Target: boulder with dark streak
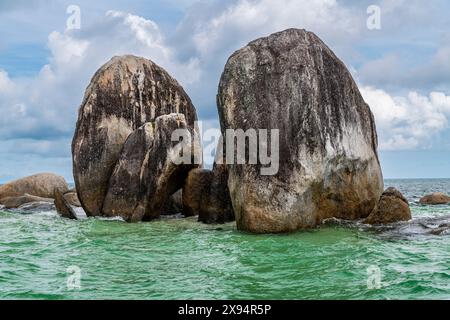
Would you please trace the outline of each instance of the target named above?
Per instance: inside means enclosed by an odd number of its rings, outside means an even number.
[[[24,195],[16,197],[11,197],[3,198],[1,201],[2,203],[5,207],[7,209],[17,208],[25,204],[36,202],[44,202],[53,203],[53,199],[51,198],[44,198],[31,195],[27,194]]]
[[[227,129],[257,129],[279,130],[279,171],[272,175],[261,175],[261,164],[228,164],[228,184],[238,229],[258,233],[288,232],[315,226],[324,219],[332,217],[354,219],[367,217],[373,210],[383,190],[383,180],[377,152],[377,136],[373,114],[363,99],[354,80],[344,64],[314,33],[303,30],[290,29],[253,41],[234,53],[228,60],[220,80],[217,98],[222,134]]]
[[[133,56],[123,56],[113,58],[96,72],[87,89],[79,111],[75,134],[72,142],[73,170],[76,187],[79,199],[88,216],[98,216],[104,214],[103,209],[105,198],[108,193],[111,176],[116,167],[120,166],[119,161],[125,142],[131,134],[148,123],[154,123],[159,116],[175,113],[183,114],[186,126],[191,130],[195,130],[196,112],[191,100],[177,81],[168,74],[165,70],[149,60]],[[107,213],[111,214],[116,209],[107,203]],[[140,184],[136,181],[129,181],[136,186]],[[142,197],[144,194],[137,194],[133,197]],[[115,194],[116,190],[109,193]]]

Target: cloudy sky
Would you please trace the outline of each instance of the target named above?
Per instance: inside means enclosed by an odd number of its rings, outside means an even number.
[[[114,55],[133,54],[149,58],[165,68],[180,81],[195,103],[200,118],[210,126],[217,126],[218,120],[215,99],[220,74],[229,55],[255,38],[291,27],[304,28],[314,32],[328,44],[350,69],[362,93],[375,115],[379,138],[379,147],[384,175],[388,178],[450,177],[450,3],[445,0],[390,0],[386,1],[314,0],[233,0],[229,1],[167,0],[142,1],[42,0],[0,0],[0,158],[0,183],[18,177],[44,171],[56,172],[65,176],[68,181],[72,181],[70,147],[78,110],[85,89],[95,71]],[[81,29],[67,29],[68,5],[78,5],[81,11]],[[381,29],[368,29],[367,24],[369,5],[377,5],[381,10]]]

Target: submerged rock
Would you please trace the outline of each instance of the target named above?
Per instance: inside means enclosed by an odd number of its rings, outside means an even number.
[[[26,195],[15,197],[10,197],[4,198],[2,199],[2,203],[6,209],[18,208],[19,207],[25,204],[27,204],[35,202],[45,202],[52,203],[54,199],[48,198],[44,198],[31,195],[27,194],[24,194]]]
[[[364,101],[352,77],[345,66],[325,44],[314,34],[305,30],[289,29],[251,42],[231,56],[226,65],[220,81],[217,99],[222,133],[227,129],[257,129],[279,130],[279,170],[273,175],[261,175],[261,165],[228,165],[228,184],[238,229],[257,233],[286,232],[314,226],[325,218],[335,217],[349,219],[365,218],[371,213],[383,190],[383,180],[377,153],[377,137],[373,115],[368,105]]]
[[[121,165],[118,161],[126,152],[124,145],[130,135],[135,132],[135,138],[142,137],[143,131],[153,126],[158,117],[175,113],[183,115],[185,120],[184,124],[192,131],[196,131],[195,122],[197,118],[195,109],[190,99],[178,82],[163,69],[151,61],[133,56],[114,57],[97,71],[86,91],[84,99],[80,108],[75,133],[72,144],[75,183],[80,201],[88,216],[95,216],[104,215],[103,210],[104,202],[110,188],[111,172],[116,172]],[[116,192],[121,183],[117,184],[117,179],[113,177],[113,189],[106,204],[108,216],[122,207],[123,203],[116,208],[111,203],[119,204],[120,200],[111,198]],[[142,190],[134,170],[130,176],[130,184],[134,190],[144,193],[134,194],[131,200],[138,204],[148,190]],[[143,155],[146,154],[144,148],[138,147],[139,153],[128,165],[134,169],[138,168]],[[142,216],[145,209],[140,206],[138,216]],[[151,163],[158,160],[149,158],[145,160]],[[152,179],[149,171],[144,179]],[[131,212],[127,211],[125,215],[129,216]],[[166,151],[168,146],[162,146]],[[159,132],[164,132],[162,127]]]
[[[59,214],[64,218],[72,219],[76,220],[77,216],[70,204],[61,192],[57,191],[56,191],[54,195],[54,204],[58,213]]]
[[[390,187],[383,192],[378,203],[372,212],[363,223],[372,224],[378,224],[391,223],[401,221],[407,221],[411,219],[411,213],[408,201],[396,188]]]
[[[419,200],[420,203],[422,204],[435,205],[442,204],[446,204],[450,203],[450,196],[440,192],[434,192],[434,193],[427,195],[426,195]]]
[[[67,183],[63,177],[50,173],[40,173],[13,181],[0,186],[0,203],[2,203],[3,199],[10,197],[20,197],[26,195],[24,194],[45,198],[52,198],[55,191],[65,192],[69,189]]]

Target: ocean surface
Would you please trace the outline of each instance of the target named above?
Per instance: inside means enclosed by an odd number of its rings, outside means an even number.
[[[450,299],[450,231],[438,229],[444,223],[450,223],[450,205],[423,206],[416,203],[422,195],[435,191],[450,193],[450,180],[434,179],[430,180],[387,180],[384,186],[395,186],[407,197],[411,205],[413,221],[382,227],[369,227],[360,223],[332,220],[313,230],[286,235],[253,235],[237,231],[233,223],[222,225],[204,225],[196,222],[194,218],[182,219],[166,218],[146,223],[128,224],[119,220],[107,220],[96,218],[74,221],[62,219],[52,209],[30,213],[0,210],[0,299]]]

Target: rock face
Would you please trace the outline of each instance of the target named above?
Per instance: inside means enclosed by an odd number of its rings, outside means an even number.
[[[65,192],[68,190],[68,186],[64,178],[50,173],[41,173],[13,181],[1,186],[0,187],[0,203],[2,203],[2,199],[10,197],[18,197],[23,196],[26,194],[39,197],[46,198],[52,198],[55,191],[58,190],[61,192]]]
[[[161,210],[161,215],[173,215],[177,214],[182,213],[183,209],[182,202],[182,190],[180,189],[169,197],[168,198],[164,204]]]
[[[81,207],[81,204],[78,198],[76,191],[74,192],[68,192],[63,195],[64,197],[70,205],[77,207]]]
[[[254,41],[236,52],[229,58],[220,81],[217,99],[222,133],[227,129],[279,129],[279,169],[275,175],[261,175],[260,164],[229,165],[228,185],[235,214],[238,229],[257,233],[286,232],[314,226],[323,219],[333,217],[351,219],[366,217],[371,213],[383,190],[383,180],[377,153],[377,137],[373,115],[361,95],[354,81],[345,66],[317,36],[304,30],[290,29]]]
[[[121,216],[128,221],[150,220],[159,216],[163,206],[170,195],[181,188],[190,170],[199,165],[193,164],[176,164],[172,157],[179,155],[183,145],[178,142],[171,142],[172,132],[177,129],[190,130],[183,114],[171,114],[158,117],[154,123],[149,122],[131,134],[125,143],[116,166],[109,180],[109,188],[103,206],[103,214],[109,216]],[[193,145],[193,140],[185,140],[185,146],[189,148]],[[191,130],[191,137],[196,133]],[[200,150],[199,143],[195,149]]]
[[[437,192],[430,194],[423,197],[418,201],[422,204],[436,205],[439,204],[445,204],[450,203],[450,196],[447,195],[443,193]]]
[[[227,174],[225,165],[216,165],[215,163],[213,170],[197,169],[190,171],[183,188],[183,214],[186,216],[199,216],[198,220],[205,223],[224,223],[234,220],[234,214],[227,185]]]
[[[31,195],[27,194],[25,194],[25,195],[17,197],[10,197],[4,198],[2,199],[2,203],[5,207],[7,209],[17,208],[25,204],[36,202],[45,202],[52,203],[54,199],[48,198],[44,198]]]
[[[166,132],[164,128],[155,130],[158,123],[172,125],[174,117],[156,119],[162,116],[175,113],[182,114],[185,119],[183,125],[196,132],[195,123],[197,118],[194,106],[182,87],[165,70],[148,60],[132,56],[124,56],[114,58],[98,70],[87,89],[79,113],[72,148],[75,184],[80,201],[88,216],[104,215],[103,206],[108,192],[107,216],[124,207],[120,200],[111,198],[126,181],[117,181],[118,177],[126,179],[126,168],[132,169],[128,178],[132,190],[140,192],[133,194],[132,202],[141,206],[131,213],[126,205],[125,216],[132,216],[138,211],[137,216],[143,215],[143,205],[140,200],[148,190],[142,190],[140,182],[144,179],[153,179],[149,177],[142,177],[136,170],[140,168],[140,162],[144,160],[144,156],[154,156],[146,152],[145,147],[159,140],[152,140],[150,131],[157,135]],[[125,164],[119,163],[128,151],[131,163]],[[131,156],[129,148],[135,144],[138,154]],[[153,163],[154,159],[146,158],[146,162]],[[116,209],[111,203],[119,204]],[[144,142],[145,146],[137,145]],[[124,150],[124,144],[129,142]],[[110,192],[110,179],[112,183]]]
[[[75,212],[72,208],[71,206],[62,193],[58,191],[56,191],[54,195],[54,204],[58,213],[59,214],[64,218],[66,218],[76,220],[77,216]]]
[[[383,192],[377,205],[372,212],[363,223],[372,224],[380,224],[391,223],[401,221],[406,221],[411,220],[411,213],[408,201],[396,188],[390,187]]]

